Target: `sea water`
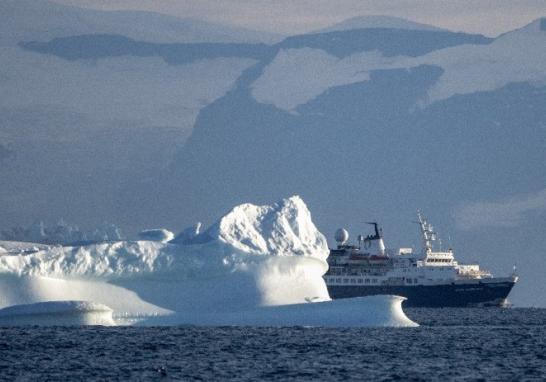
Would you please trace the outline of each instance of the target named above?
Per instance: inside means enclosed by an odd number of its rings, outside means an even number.
[[[384,328],[338,329],[314,327],[209,327],[188,326],[168,327],[24,327],[0,328],[0,379],[5,380],[23,380],[167,381],[172,380],[195,381],[227,380],[240,381],[263,380],[371,380],[375,381],[390,380],[418,381],[423,380],[457,380],[540,381],[546,379],[546,309],[406,309],[408,316],[422,325],[415,328]]]

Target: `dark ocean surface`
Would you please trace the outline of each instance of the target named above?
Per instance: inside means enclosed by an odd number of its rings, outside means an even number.
[[[417,328],[379,328],[345,329],[291,327],[277,328],[227,327],[173,327],[151,328],[125,327],[36,327],[0,328],[0,376],[1,380],[64,381],[82,380],[105,381],[131,380],[136,381],[198,381],[231,380],[238,381],[271,380],[279,381],[298,380],[419,381],[423,380],[500,381],[546,381],[546,309],[510,309],[484,308],[480,309],[407,309],[407,315],[422,325]]]

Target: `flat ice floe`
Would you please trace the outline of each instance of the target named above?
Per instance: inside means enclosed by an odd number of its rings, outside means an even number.
[[[404,327],[417,325],[406,316],[400,304],[406,299],[399,296],[380,295],[327,301],[264,307],[256,308],[252,310],[232,312],[224,314],[204,314],[197,316],[180,313],[164,316],[158,316],[142,321],[139,325],[174,325],[189,324],[209,326],[231,326],[235,325],[254,326],[309,326],[332,327]]]
[[[109,326],[115,324],[112,318],[112,310],[108,307],[104,305],[83,301],[48,301],[39,303],[11,306],[6,308],[0,309],[0,326],[27,325],[56,326],[61,325],[102,325]]]
[[[313,224],[310,213],[302,199],[296,196],[268,206],[245,204],[236,207],[205,231],[177,243],[156,241],[124,241],[76,247],[55,247],[41,248],[35,252],[5,253],[0,256],[0,307],[51,301],[85,300],[111,307],[114,321],[154,325],[177,324],[228,325],[394,326],[415,325],[402,313],[400,297],[386,296],[331,301],[322,277],[328,268],[326,260],[329,252],[326,240]]]

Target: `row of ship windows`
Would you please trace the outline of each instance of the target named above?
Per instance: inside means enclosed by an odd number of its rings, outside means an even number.
[[[331,278],[326,280],[326,281],[334,283],[340,283],[363,284],[368,284],[373,283],[371,284],[376,284],[378,283],[378,279],[366,279],[358,278],[360,279],[351,278],[353,279],[345,278]],[[415,283],[415,284],[419,283],[417,278],[411,279],[413,278],[403,278],[406,282],[410,284]]]
[[[375,284],[379,281],[376,279],[371,279],[365,278],[367,279],[358,278],[360,279],[350,278],[352,279],[346,278],[332,278],[327,281],[338,283],[343,283],[360,284],[367,283],[365,284],[373,283]]]
[[[427,271],[443,271],[451,269],[447,267],[443,267],[437,266],[439,267],[427,267]],[[411,269],[404,269],[401,271],[405,272],[416,273]],[[419,272],[419,270],[414,270],[417,272]]]
[[[443,262],[448,263],[452,261],[449,259],[427,259],[426,262]]]
[[[364,273],[365,274],[374,274],[383,271],[387,270],[387,268],[383,269],[360,269],[358,270],[358,274]],[[331,267],[329,271],[329,274],[332,275],[336,275],[340,273],[347,273],[344,269],[340,269],[332,267]]]

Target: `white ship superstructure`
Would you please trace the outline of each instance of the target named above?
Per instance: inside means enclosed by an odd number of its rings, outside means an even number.
[[[376,222],[372,223],[375,233],[366,237],[358,236],[356,245],[347,244],[349,236],[347,230],[341,229],[336,232],[337,248],[331,250],[328,261],[331,268],[324,277],[332,298],[339,298],[378,294],[395,294],[408,297],[407,306],[463,306],[486,305],[506,305],[506,297],[517,280],[517,276],[513,274],[507,277],[494,277],[490,272],[480,269],[479,264],[461,265],[455,259],[452,249],[434,251],[434,244],[438,238],[433,228],[419,212],[418,223],[420,227],[423,245],[422,252],[415,252],[410,248],[386,249],[382,233]]]

